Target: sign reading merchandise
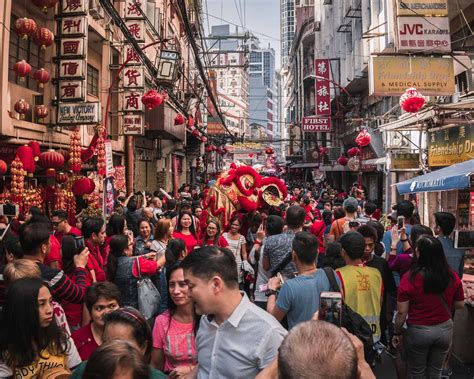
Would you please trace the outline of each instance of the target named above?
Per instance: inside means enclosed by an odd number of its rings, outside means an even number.
[[[408,17],[397,17],[397,27],[397,50],[401,52],[421,52],[446,53],[451,51],[451,43],[449,21],[448,17]]]
[[[303,117],[302,124],[302,131],[305,132],[330,132],[331,130],[331,119],[327,117]]]
[[[404,93],[407,88],[414,87],[426,96],[451,96],[455,91],[454,66],[452,58],[425,57],[391,56],[377,57],[372,57],[370,61],[370,94],[378,96],[399,96]]]
[[[469,160],[474,156],[474,125],[460,125],[454,127],[433,131],[428,131],[429,140],[428,141],[428,165],[431,167],[448,166]]]
[[[448,11],[447,0],[398,0],[396,3],[398,16],[448,16]]]
[[[97,124],[101,122],[101,108],[99,102],[88,102],[82,103],[60,103],[58,106],[58,110],[57,123],[61,125],[72,125],[93,124]]]

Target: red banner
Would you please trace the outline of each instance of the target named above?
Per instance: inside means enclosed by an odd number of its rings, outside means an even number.
[[[303,117],[302,124],[302,132],[330,132],[331,130],[331,119],[328,117]]]
[[[331,100],[330,95],[330,66],[329,59],[315,59],[315,74],[316,78],[315,83],[315,94],[316,98],[315,105],[315,115],[331,115],[331,109],[330,104]]]

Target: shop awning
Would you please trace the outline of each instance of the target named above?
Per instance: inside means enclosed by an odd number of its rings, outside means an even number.
[[[399,193],[401,194],[421,192],[430,192],[465,189],[470,187],[471,179],[471,175],[474,174],[474,159],[460,163],[416,177],[406,181],[402,182],[396,184]]]

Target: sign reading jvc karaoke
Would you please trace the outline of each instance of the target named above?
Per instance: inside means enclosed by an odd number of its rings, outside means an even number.
[[[397,32],[398,41],[397,46],[399,52],[424,52],[443,53],[451,51],[451,44],[449,22],[449,17],[398,17],[397,20],[398,25]]]
[[[92,124],[96,124],[101,122],[101,108],[99,102],[83,102],[79,103],[60,103],[58,107],[58,112],[57,123],[61,125],[71,125]]]
[[[302,131],[305,132],[330,132],[331,130],[331,119],[327,117],[303,117],[302,124]]]

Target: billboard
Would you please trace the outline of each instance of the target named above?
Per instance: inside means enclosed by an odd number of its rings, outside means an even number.
[[[398,0],[396,3],[398,16],[448,16],[448,11],[447,0]]]
[[[449,23],[448,17],[407,17],[403,16],[397,18],[397,50],[401,52],[415,52],[446,53],[451,51],[451,43]]]

